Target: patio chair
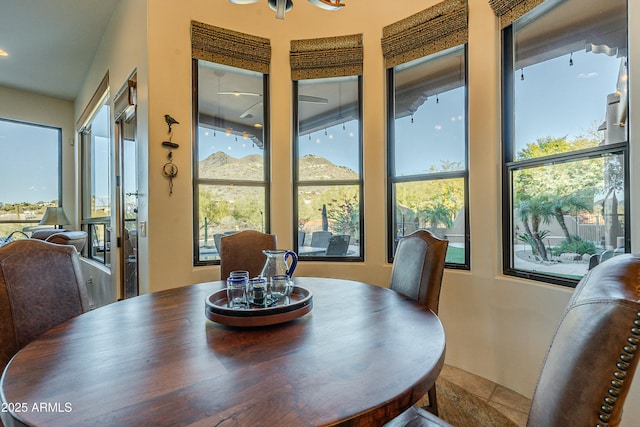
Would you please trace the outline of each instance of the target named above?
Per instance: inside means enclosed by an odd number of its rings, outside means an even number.
[[[0,247],[1,247],[7,244],[16,240],[27,239],[30,237],[25,233],[19,230],[18,230],[11,232],[8,236],[2,237],[0,237]]]
[[[316,231],[312,233],[311,240],[311,244],[310,246],[318,248],[327,248],[329,243],[329,239],[332,233],[328,231]]]
[[[330,256],[343,256],[347,254],[350,239],[350,235],[346,234],[342,234],[340,235],[334,235],[330,236],[325,254],[325,255]]]

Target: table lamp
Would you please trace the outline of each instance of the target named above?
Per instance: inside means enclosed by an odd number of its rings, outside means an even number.
[[[62,207],[47,207],[44,215],[38,225],[54,225],[54,228],[57,228],[61,225],[71,224],[65,213]]]

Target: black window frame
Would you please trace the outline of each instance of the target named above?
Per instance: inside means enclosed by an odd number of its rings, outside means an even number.
[[[395,66],[386,70],[387,84],[387,218],[387,261],[393,264],[397,242],[396,233],[397,227],[395,211],[395,184],[400,183],[426,181],[432,181],[444,179],[457,179],[462,178],[464,182],[464,197],[465,233],[464,237],[465,247],[465,263],[455,263],[445,262],[445,268],[463,270],[471,270],[471,250],[470,245],[471,241],[469,209],[469,113],[468,75],[468,43],[458,46],[463,46],[465,62],[465,74],[464,78],[465,92],[465,170],[425,174],[417,174],[395,177],[395,148],[394,144],[395,138]]]
[[[193,233],[192,237],[193,245],[193,266],[220,265],[220,259],[210,260],[200,260],[199,233],[199,185],[224,185],[258,187],[263,187],[265,194],[265,205],[263,214],[264,224],[263,232],[270,233],[271,226],[270,221],[270,193],[271,183],[270,178],[271,174],[270,169],[271,162],[270,149],[270,117],[269,74],[262,73],[263,83],[263,103],[264,119],[263,126],[264,174],[263,181],[206,179],[198,177],[199,134],[198,130],[199,120],[199,97],[198,62],[203,60],[192,58],[192,131],[193,172],[192,176],[193,184]]]
[[[624,171],[624,250],[628,253],[631,247],[630,156],[630,135],[627,131],[627,142],[615,143],[531,159],[516,161],[515,132],[515,80],[516,70],[514,66],[515,62],[515,42],[512,23],[502,30],[501,116],[502,128],[501,146],[502,152],[502,198],[502,210],[501,214],[502,224],[502,269],[504,275],[573,288],[581,280],[562,276],[520,269],[512,267],[515,255],[513,251],[512,232],[514,225],[514,217],[512,213],[513,196],[512,189],[512,175],[514,171],[540,166],[550,165],[602,157],[606,155],[622,155]],[[628,21],[628,0],[627,2],[627,23]],[[627,24],[627,44],[629,35]],[[633,117],[629,112],[628,117]]]
[[[365,258],[365,237],[364,226],[365,222],[364,199],[363,156],[363,121],[362,117],[363,105],[363,77],[361,74],[356,76],[358,80],[358,130],[359,136],[358,149],[359,179],[356,181],[324,181],[300,181],[299,176],[299,151],[298,147],[300,142],[298,106],[299,101],[299,80],[292,80],[293,125],[294,137],[292,150],[293,164],[293,186],[292,190],[293,198],[293,240],[294,246],[297,251],[301,243],[298,238],[298,223],[299,213],[298,206],[299,200],[298,195],[300,186],[312,186],[357,185],[359,190],[359,233],[360,237],[359,242],[360,247],[358,256],[307,255],[299,257],[299,261],[351,262],[364,262]]]

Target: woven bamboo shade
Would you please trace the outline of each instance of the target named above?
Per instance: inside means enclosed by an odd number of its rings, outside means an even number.
[[[489,0],[489,3],[497,17],[500,19],[500,29],[504,28],[511,24],[514,21],[538,5],[544,2],[546,0]]]
[[[445,49],[463,44],[468,41],[468,11],[467,0],[446,0],[425,10],[383,28],[382,47],[386,67],[390,68],[403,63],[408,62]]]
[[[192,20],[191,27],[192,54],[193,58],[268,74],[270,67],[271,51],[270,40],[264,38],[217,27],[198,22]]]
[[[363,34],[291,41],[290,60],[292,79],[295,80],[362,75],[363,71]]]

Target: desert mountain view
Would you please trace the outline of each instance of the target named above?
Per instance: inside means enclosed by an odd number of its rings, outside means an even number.
[[[253,181],[262,179],[263,173],[263,160],[261,155],[254,154],[239,158],[232,157],[222,151],[218,151],[199,162],[199,174],[201,178],[218,179],[233,179],[238,177],[238,168],[242,168],[245,179]],[[338,166],[326,159],[315,155],[306,155],[299,160],[300,170],[300,179],[306,181],[343,180],[351,180],[358,179],[358,173],[344,166]]]

